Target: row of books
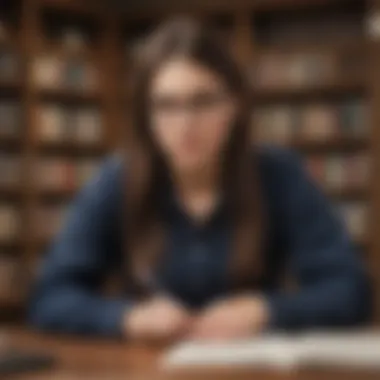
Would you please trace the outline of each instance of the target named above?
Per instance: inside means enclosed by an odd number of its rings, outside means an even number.
[[[341,202],[336,205],[337,211],[347,228],[354,240],[358,241],[365,238],[368,232],[368,205],[364,202]]]
[[[33,80],[37,87],[45,89],[51,89],[68,90],[82,92],[90,92],[96,90],[98,85],[99,74],[94,64],[80,57],[78,58],[67,58],[54,54],[49,54],[47,53],[40,56],[35,59],[33,69]]]
[[[96,172],[99,165],[99,161],[94,159],[78,159],[72,160],[61,158],[46,158],[39,161],[38,166],[38,170],[36,170],[36,176],[37,184],[41,190],[62,190],[73,191],[83,186]]]
[[[37,175],[34,177],[38,179],[38,185],[40,189],[59,189],[74,190],[83,185],[92,177],[97,170],[100,161],[93,159],[72,159],[72,160],[60,158],[42,158],[37,164],[35,171]],[[0,186],[6,187],[9,186],[15,186],[20,183],[21,175],[21,160],[19,156],[15,154],[10,154],[2,153],[0,156]]]
[[[42,141],[49,142],[65,141],[85,143],[96,143],[100,142],[103,136],[102,119],[99,110],[93,108],[87,107],[78,108],[74,107],[66,107],[63,105],[43,105],[38,110],[38,118],[39,136]]]
[[[369,112],[367,104],[361,100],[352,100],[335,104],[310,104],[302,106],[290,105],[279,105],[259,108],[253,112],[252,120],[254,137],[262,142],[269,142],[283,144],[289,143],[292,139],[315,140],[324,140],[342,136],[353,137],[369,136]]]
[[[306,166],[314,180],[325,188],[330,189],[359,188],[360,187],[365,188],[369,182],[371,165],[370,164],[370,156],[366,153],[360,153],[358,154],[336,154],[320,156],[311,156],[306,158]]]
[[[251,82],[255,88],[275,89],[280,88],[292,88],[328,84],[338,78],[348,78],[357,77],[366,69],[359,64],[354,65],[350,62],[356,57],[348,57],[341,61],[335,53],[313,52],[281,53],[273,53],[264,54],[258,58],[256,63],[249,74]]]
[[[20,102],[0,99],[0,137],[12,138],[20,136],[22,121],[22,107]]]

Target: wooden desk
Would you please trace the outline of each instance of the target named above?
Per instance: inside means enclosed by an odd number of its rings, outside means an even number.
[[[10,330],[10,341],[13,346],[25,349],[34,349],[52,353],[57,359],[57,366],[53,369],[37,373],[12,376],[8,378],[14,380],[149,380],[190,380],[194,379],[249,380],[341,380],[380,380],[380,373],[367,373],[360,371],[324,371],[320,370],[306,371],[299,371],[292,373],[264,372],[252,370],[220,369],[207,370],[187,371],[179,370],[170,372],[160,369],[158,363],[161,350],[142,346],[132,346],[122,342],[108,341],[103,341],[92,339],[78,339],[67,337],[42,335],[30,332],[17,330]]]

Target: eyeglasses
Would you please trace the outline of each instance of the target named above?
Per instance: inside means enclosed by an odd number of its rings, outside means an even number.
[[[182,116],[185,112],[198,117],[210,116],[219,111],[229,102],[230,98],[226,92],[205,92],[193,95],[187,99],[180,99],[176,97],[168,96],[163,96],[152,99],[150,104],[152,113],[152,115],[161,118],[176,118]]]

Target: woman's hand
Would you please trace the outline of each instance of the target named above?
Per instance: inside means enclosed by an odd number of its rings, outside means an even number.
[[[189,337],[190,339],[213,340],[230,340],[248,337],[263,331],[268,323],[269,319],[269,314],[268,307],[265,301],[258,296],[238,296],[236,297],[227,299],[216,302],[207,308],[194,322]]]
[[[132,310],[128,311],[124,319],[124,335],[130,339],[144,341],[166,342],[179,338],[187,333],[191,322],[191,317],[185,308],[168,298],[160,297],[135,306]]]

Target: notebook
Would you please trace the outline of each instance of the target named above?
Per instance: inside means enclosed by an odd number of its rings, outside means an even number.
[[[380,332],[329,333],[325,332],[318,332],[299,335],[266,335],[246,340],[226,343],[186,342],[181,343],[169,350],[163,357],[161,363],[164,368],[190,367],[241,366],[245,367],[268,368],[283,370],[291,370],[302,367],[334,367],[355,368],[375,370],[380,372]]]

